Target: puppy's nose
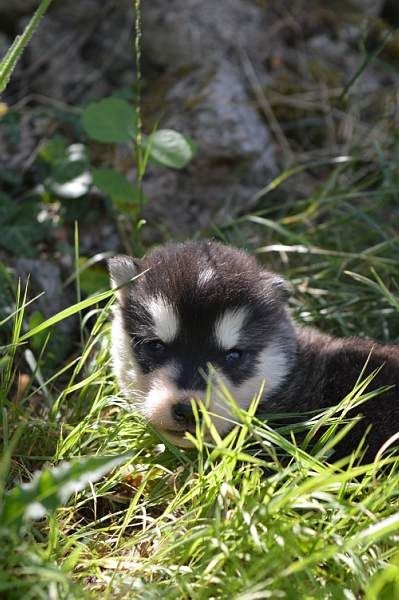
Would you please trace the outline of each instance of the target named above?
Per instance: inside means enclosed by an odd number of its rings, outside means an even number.
[[[195,425],[195,418],[192,409],[191,405],[190,400],[179,402],[173,405],[171,409],[173,419],[181,426],[189,427]]]

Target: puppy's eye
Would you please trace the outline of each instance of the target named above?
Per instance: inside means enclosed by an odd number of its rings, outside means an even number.
[[[164,353],[166,349],[166,346],[161,340],[155,339],[147,342],[146,341],[146,346],[151,353],[155,355],[160,355]]]
[[[234,348],[225,353],[225,358],[226,362],[232,364],[238,362],[242,357],[242,351],[236,348]]]

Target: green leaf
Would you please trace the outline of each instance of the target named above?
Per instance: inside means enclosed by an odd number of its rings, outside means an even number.
[[[111,198],[114,203],[120,207],[127,205],[136,206],[140,204],[140,192],[138,188],[130,183],[124,175],[112,169],[94,169],[92,172],[93,182],[97,187]]]
[[[87,298],[55,314],[20,337],[18,342],[23,342],[37,334],[67,318],[93,305],[108,299],[115,294],[115,290],[108,290],[108,291],[99,293],[92,297]]]
[[[36,310],[30,315],[29,322],[29,329],[32,329],[38,326],[45,321],[44,315],[40,311]],[[44,343],[47,336],[47,332],[43,331],[32,339],[31,343],[34,350],[39,352]]]
[[[49,224],[45,222],[38,223],[37,218],[38,208],[38,202],[34,199],[27,198],[18,202],[5,194],[0,194],[0,225],[1,229],[0,246],[14,253],[17,247],[19,256],[33,256],[35,253],[35,243],[44,238]]]
[[[0,92],[3,92],[7,85],[14,69],[25,47],[28,43],[50,5],[53,0],[42,0],[39,6],[26,27],[22,35],[16,37],[5,56],[0,63]]]
[[[7,526],[20,527],[24,521],[32,519],[40,519],[66,503],[71,495],[84,489],[88,484],[96,481],[108,472],[126,460],[127,456],[88,457],[61,463],[55,467],[43,470],[35,475],[29,483],[19,485],[5,494],[0,519],[0,525]]]
[[[83,113],[83,126],[86,132],[92,139],[106,143],[111,143],[126,142],[133,139],[136,131],[136,113],[133,107],[129,103],[122,99],[113,97],[109,97],[98,102],[90,103]]]
[[[69,182],[74,180],[82,175],[87,169],[87,161],[83,160],[75,160],[69,161],[61,162],[55,166],[52,176],[55,182],[61,184]]]
[[[60,160],[64,160],[66,155],[67,149],[67,142],[64,136],[59,135],[55,135],[55,136],[42,145],[39,150],[38,155],[41,159],[50,164],[56,164],[56,162]]]
[[[8,194],[2,193],[0,191],[0,224],[2,228],[6,225],[18,214],[19,208],[18,204],[14,201],[11,198]]]
[[[83,293],[87,295],[93,294],[99,291],[100,289],[107,288],[109,284],[109,277],[107,271],[104,267],[98,266],[92,266],[84,270],[80,274],[80,286]]]
[[[182,169],[191,161],[194,155],[194,145],[186,138],[181,134],[176,131],[169,129],[161,129],[152,134],[148,139],[148,143],[150,147],[150,156],[159,163],[165,166],[176,169]]]

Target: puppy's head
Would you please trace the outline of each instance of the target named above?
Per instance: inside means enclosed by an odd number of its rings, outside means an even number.
[[[109,261],[111,280],[115,288],[129,282],[118,290],[112,330],[112,348],[114,368],[123,393],[153,425],[174,443],[185,445],[184,433],[195,428],[191,402],[205,399],[208,379],[212,379],[211,394],[208,408],[217,429],[223,436],[231,427],[231,410],[224,400],[219,388],[220,382],[226,385],[239,405],[246,409],[263,384],[266,398],[282,384],[290,368],[295,350],[295,333],[285,309],[289,289],[281,277],[261,268],[251,256],[234,248],[212,241],[163,245],[140,261],[126,256],[115,257]]]

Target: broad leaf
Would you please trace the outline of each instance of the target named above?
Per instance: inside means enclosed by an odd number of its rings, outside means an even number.
[[[169,129],[161,129],[152,134],[148,139],[148,143],[150,148],[150,157],[165,166],[176,169],[182,169],[190,162],[194,155],[194,147],[192,143],[181,134],[176,131]]]
[[[126,460],[127,456],[100,457],[87,457],[69,462],[64,462],[55,467],[43,470],[37,473],[29,483],[19,485],[5,494],[2,509],[0,515],[0,525],[7,526],[20,527],[24,521],[31,519],[40,519],[66,503],[72,494],[83,490],[88,484],[96,481],[108,472]]]
[[[126,142],[133,139],[136,131],[136,113],[133,107],[129,103],[122,99],[113,97],[109,97],[99,101],[89,104],[83,113],[83,126],[88,135],[93,139],[101,142],[110,143]]]
[[[112,169],[94,169],[92,172],[93,182],[99,189],[110,197],[113,202],[120,208],[126,207],[126,205],[137,206],[140,204],[140,192],[138,188],[129,182],[125,176],[118,172]],[[144,200],[141,197],[141,202]]]

